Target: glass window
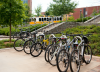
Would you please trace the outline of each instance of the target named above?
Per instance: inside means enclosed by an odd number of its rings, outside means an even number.
[[[42,21],[44,21],[44,19],[42,17]]]
[[[44,18],[44,21],[46,21],[46,18]]]
[[[24,4],[25,3],[28,3],[28,0],[22,0]]]
[[[41,18],[39,18],[39,21],[41,21]]]
[[[60,20],[62,20],[62,18],[60,16]]]
[[[57,16],[57,20],[59,20],[59,18]]]
[[[51,18],[48,19],[51,21]]]
[[[56,17],[55,20],[56,22]]]
[[[47,21],[49,21],[49,18],[47,18]]]

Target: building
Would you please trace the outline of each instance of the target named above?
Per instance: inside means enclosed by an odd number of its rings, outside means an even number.
[[[30,13],[32,13],[32,0],[21,0],[24,2],[22,3],[27,3],[29,5],[30,9]]]
[[[84,18],[85,17],[91,16],[91,13],[92,15],[94,8],[98,13],[100,9],[100,6],[91,6],[93,7],[88,7],[78,8],[74,9],[75,12],[73,14],[74,19],[76,19],[80,18],[82,12]]]
[[[45,12],[41,12],[41,15],[45,15]]]
[[[66,20],[68,20],[69,17],[73,16],[75,20],[76,19],[80,18],[81,14],[83,14],[83,17],[88,17],[92,15],[90,14],[92,14],[94,9],[98,12],[100,12],[100,6],[91,6],[93,7],[89,7],[77,8],[74,9],[74,13],[66,14],[64,14],[63,19],[64,20],[68,19]],[[41,12],[42,15],[46,14],[44,13],[46,12]]]

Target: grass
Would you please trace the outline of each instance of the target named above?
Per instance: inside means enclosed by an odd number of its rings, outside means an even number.
[[[9,43],[9,39],[4,39],[6,40],[1,40],[0,43],[0,49],[3,48],[13,47],[13,44],[15,40],[13,38],[12,41],[13,42]]]

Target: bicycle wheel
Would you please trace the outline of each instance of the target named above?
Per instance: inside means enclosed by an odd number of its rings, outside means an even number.
[[[56,45],[52,45],[48,52],[48,61],[52,66],[56,66],[56,56],[58,52],[58,47],[60,46]]]
[[[85,45],[87,46],[84,46],[83,59],[86,64],[89,64],[91,62],[92,56],[92,51],[90,46],[89,45]]]
[[[80,68],[80,63],[81,63],[79,58],[79,54],[77,49],[73,50],[70,56],[70,66],[71,72],[79,72]]]
[[[30,54],[34,57],[35,57],[39,56],[42,52],[42,47],[41,43],[36,43],[32,45],[30,50]]]
[[[58,70],[60,71],[58,72],[66,72],[68,70],[69,64],[69,55],[67,51],[65,50],[67,49],[62,49],[58,52],[56,60]]]
[[[50,45],[46,48],[44,58],[45,56],[45,61],[48,62],[48,50],[51,48],[52,44]]]
[[[23,47],[24,51],[26,54],[30,54],[30,49],[32,45],[32,44],[36,43],[31,39],[29,40],[28,40],[24,43]]]
[[[14,43],[14,49],[17,51],[22,51],[23,49],[23,47],[25,40],[21,38],[17,39],[16,39]]]

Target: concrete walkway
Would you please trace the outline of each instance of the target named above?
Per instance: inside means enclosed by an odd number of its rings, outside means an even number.
[[[52,66],[48,63],[45,61],[44,56],[44,52],[38,57],[33,57],[30,55],[25,54],[22,50],[22,52],[18,52],[13,49],[14,48],[11,48],[7,49],[0,49],[0,72],[58,72],[57,68],[56,66]],[[100,72],[100,58],[95,56],[93,56],[93,58],[90,64],[86,65],[84,63],[83,67],[82,65],[81,68],[80,72]],[[68,72],[70,72],[70,69],[68,69]]]

